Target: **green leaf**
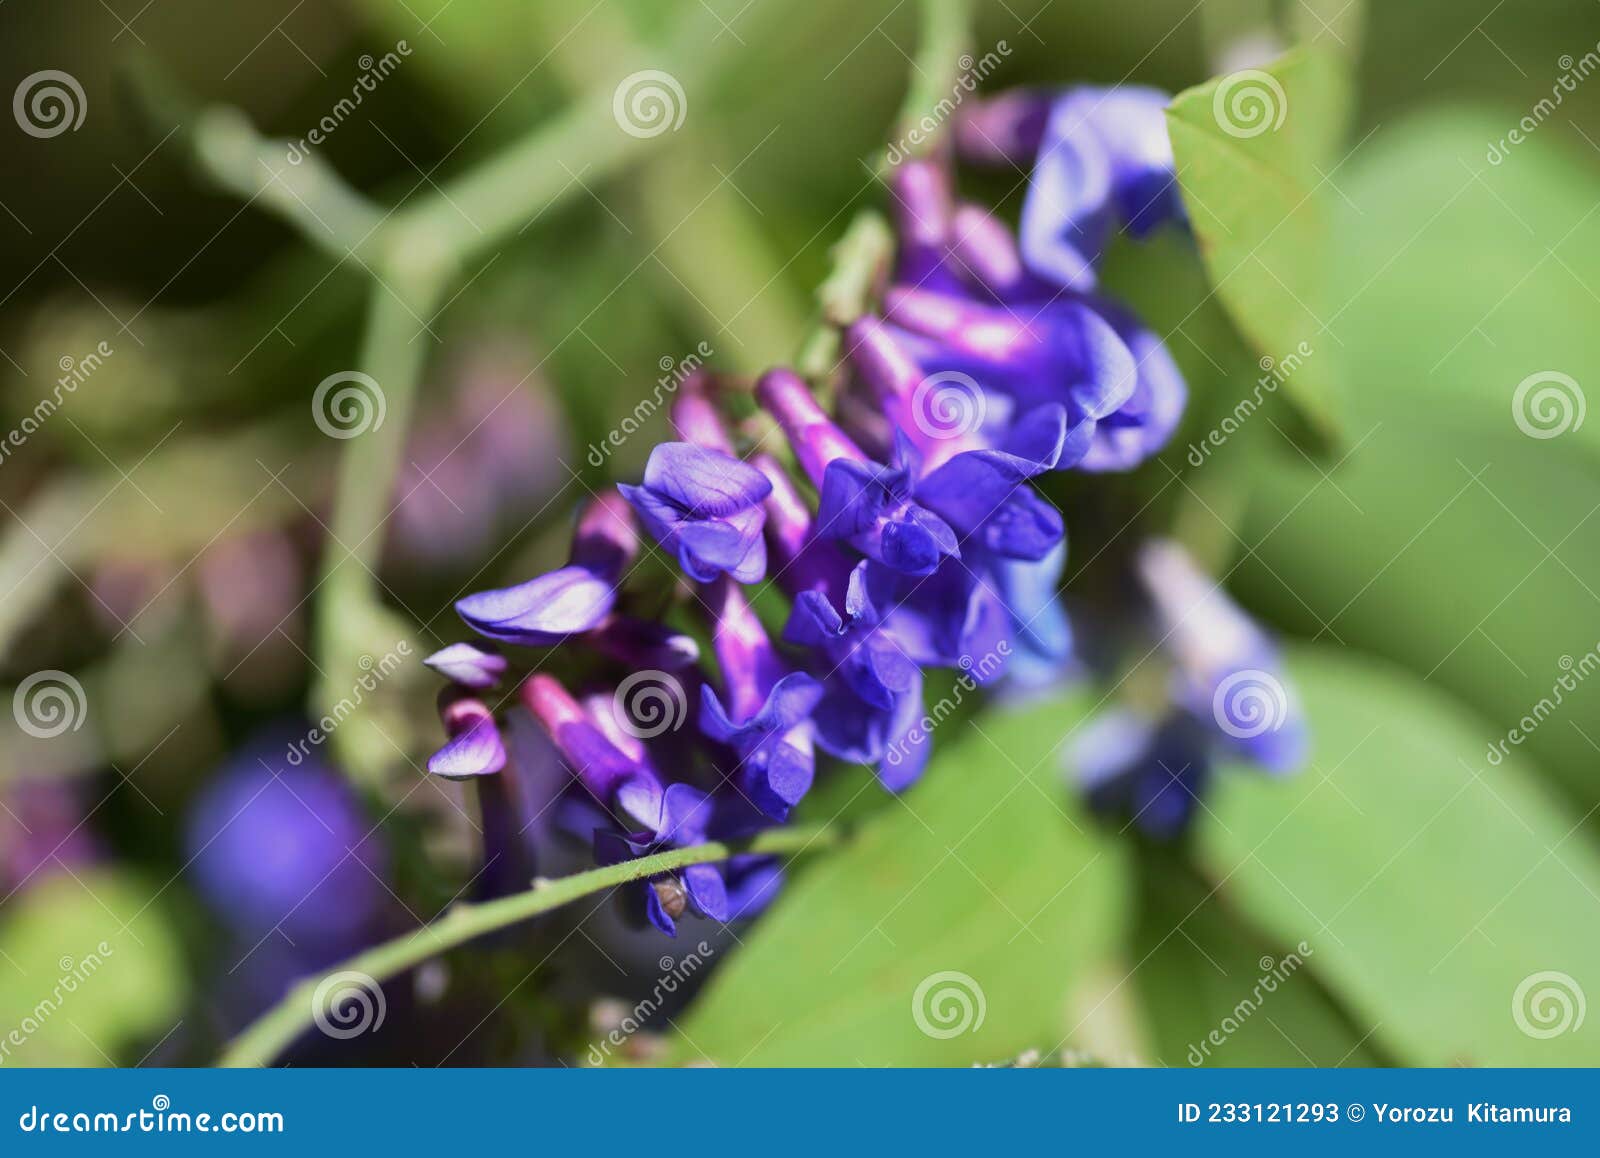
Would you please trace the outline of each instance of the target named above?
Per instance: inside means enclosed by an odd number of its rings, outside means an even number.
[[[1173,1066],[1358,1066],[1382,1062],[1325,991],[1318,977],[1315,951],[1303,952],[1298,944],[1278,944],[1232,910],[1223,894],[1199,879],[1183,859],[1157,849],[1145,849],[1141,859],[1139,916],[1132,933],[1131,958],[1139,964],[1133,974],[1158,1061]]]
[[[15,1065],[101,1066],[139,1058],[119,1058],[119,1053],[148,1038],[159,1037],[176,1019],[185,993],[181,958],[176,938],[151,892],[125,875],[99,870],[45,876],[8,902],[0,924],[0,967],[7,979],[0,987],[0,1026],[9,1032],[0,1039],[0,1061]]]
[[[1219,298],[1259,355],[1279,363],[1296,354],[1301,361],[1281,385],[1319,439],[1332,440],[1340,426],[1332,341],[1326,335],[1329,236],[1326,176],[1339,165],[1350,105],[1350,84],[1341,54],[1318,46],[1292,51],[1265,69],[1233,73],[1179,93],[1168,110],[1168,124],[1182,192],[1203,260]]]
[[[1600,1018],[1578,1016],[1586,997],[1600,992],[1600,857],[1542,790],[1516,751],[1497,765],[1485,760],[1489,729],[1438,692],[1389,666],[1330,649],[1302,648],[1293,652],[1290,668],[1311,719],[1315,754],[1312,766],[1292,781],[1273,781],[1245,768],[1228,770],[1201,833],[1202,858],[1238,904],[1281,944],[1307,943],[1317,970],[1365,1030],[1409,1065],[1587,1065],[1600,1055]]]
[[[938,739],[941,752],[915,789],[867,823],[846,849],[821,861],[799,876],[710,983],[682,1025],[675,1061],[713,1060],[724,1065],[965,1065],[1058,1046],[1067,1032],[1066,995],[1078,972],[1099,956],[1110,935],[1119,895],[1119,856],[1075,810],[1060,777],[1056,746],[1083,716],[1084,702],[1055,700],[1020,711],[998,711]]]
[[[1600,364],[1600,328],[1592,324],[1600,256],[1600,184],[1593,166],[1563,146],[1553,123],[1491,166],[1485,152],[1510,127],[1503,119],[1454,113],[1419,118],[1376,135],[1338,179],[1351,204],[1339,201],[1335,324],[1350,380],[1363,384],[1349,399],[1350,456],[1326,475],[1292,453],[1279,463],[1257,462],[1246,538],[1255,548],[1234,579],[1242,597],[1284,625],[1392,658],[1473,705],[1502,736],[1551,693],[1556,681],[1600,639],[1600,541],[1594,533],[1600,462],[1600,423],[1594,417],[1553,437],[1530,437],[1516,424],[1512,402],[1520,382],[1546,369],[1567,373],[1593,393],[1586,369]],[[1595,767],[1600,680],[1588,680],[1567,695],[1557,717],[1527,731],[1524,753],[1563,782],[1584,813],[1600,799]]]

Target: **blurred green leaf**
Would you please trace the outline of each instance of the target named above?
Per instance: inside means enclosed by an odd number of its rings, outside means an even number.
[[[96,870],[48,875],[8,902],[0,926],[0,962],[8,978],[0,987],[0,1044],[8,1049],[3,1060],[8,1064],[94,1066],[114,1064],[120,1051],[166,1030],[177,1016],[186,992],[176,938],[153,894],[125,873]],[[20,1047],[10,1034],[23,1038]]]
[[[1265,69],[1236,72],[1179,93],[1167,112],[1180,185],[1198,244],[1216,292],[1238,326],[1261,356],[1280,361],[1308,347],[1313,353],[1284,382],[1284,391],[1296,404],[1317,437],[1330,441],[1339,429],[1340,404],[1332,358],[1323,335],[1327,306],[1328,221],[1325,176],[1338,166],[1349,114],[1350,88],[1345,61],[1330,49],[1310,47],[1292,51]]]
[[[1308,943],[1315,967],[1360,1023],[1406,1064],[1550,1065],[1591,1063],[1600,1053],[1600,1018],[1578,1019],[1585,992],[1600,992],[1600,855],[1574,833],[1576,822],[1545,795],[1527,763],[1516,752],[1496,766],[1484,759],[1488,728],[1445,697],[1385,664],[1329,649],[1294,650],[1289,666],[1314,728],[1314,761],[1297,779],[1279,783],[1243,768],[1229,771],[1201,830],[1202,856],[1236,903],[1280,943]],[[1559,993],[1574,1005],[1563,1015]]]
[[[941,752],[917,787],[866,824],[846,849],[819,862],[796,879],[710,984],[682,1025],[677,1061],[709,1058],[726,1065],[965,1065],[1056,1045],[1062,1034],[1066,995],[1078,972],[1099,957],[1109,937],[1119,899],[1119,856],[1074,811],[1060,780],[1054,745],[1083,715],[1085,703],[1073,698],[990,715],[958,736],[939,735]]]
[[[1564,693],[1558,717],[1530,730],[1520,724],[1574,662],[1600,642],[1600,545],[1594,532],[1600,424],[1590,420],[1554,437],[1529,437],[1519,426],[1512,405],[1519,383],[1547,369],[1573,374],[1580,388],[1567,402],[1582,405],[1585,370],[1600,364],[1600,331],[1591,322],[1597,300],[1584,288],[1600,265],[1600,186],[1593,169],[1560,147],[1554,124],[1492,168],[1484,153],[1508,126],[1491,117],[1431,115],[1387,132],[1339,179],[1351,203],[1339,213],[1335,328],[1351,378],[1365,385],[1349,399],[1349,456],[1326,476],[1292,453],[1279,463],[1257,461],[1247,538],[1256,548],[1235,579],[1246,600],[1287,626],[1390,657],[1473,704],[1502,736],[1514,725],[1529,733],[1523,749],[1540,767],[1558,775],[1584,811],[1600,799],[1595,743],[1600,741],[1600,680]],[[1563,411],[1555,406],[1545,430],[1559,427]]]
[[[1224,896],[1199,879],[1180,858],[1149,848],[1140,859],[1140,912],[1132,934],[1131,959],[1139,964],[1133,975],[1158,1061],[1168,1065],[1275,1066],[1362,1066],[1382,1063],[1322,988],[1316,975],[1318,957],[1299,953],[1297,944],[1277,944],[1231,911]]]

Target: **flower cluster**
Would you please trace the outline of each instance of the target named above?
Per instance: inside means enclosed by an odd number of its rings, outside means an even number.
[[[1063,516],[1035,487],[1050,472],[1128,471],[1165,446],[1182,414],[1187,387],[1160,339],[1127,310],[1096,294],[1096,267],[1111,230],[1142,234],[1181,217],[1159,93],[1078,89],[1061,94],[1009,94],[976,109],[956,130],[959,153],[974,161],[1033,165],[1019,236],[983,206],[958,201],[946,160],[906,160],[889,177],[900,245],[880,306],[843,332],[848,381],[822,395],[791,369],[769,369],[753,387],[759,414],[734,424],[725,414],[726,386],[700,372],[681,385],[670,412],[677,439],[654,447],[640,481],[596,496],[579,515],[568,565],[510,588],[473,594],[457,604],[462,619],[486,642],[448,646],[428,662],[452,681],[440,698],[448,742],[430,761],[430,772],[458,779],[499,773],[509,758],[490,692],[511,691],[550,737],[575,780],[563,816],[592,833],[596,858],[605,865],[786,822],[814,782],[816,753],[874,767],[891,792],[917,779],[929,757],[922,688],[928,669],[957,669],[987,683],[1036,684],[1060,677],[1072,659],[1072,635],[1057,591],[1066,550]],[[769,858],[748,855],[648,879],[636,894],[649,921],[670,935],[685,912],[724,921],[757,912],[779,886],[779,866]],[[675,601],[695,621],[679,628],[639,609],[663,600],[628,583],[651,540],[682,574]],[[583,672],[517,674],[498,647],[560,648]],[[710,640],[716,678],[706,675],[696,634]]]

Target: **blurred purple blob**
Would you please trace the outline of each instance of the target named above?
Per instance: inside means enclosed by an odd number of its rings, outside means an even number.
[[[371,834],[373,826],[345,781],[314,752],[302,756],[301,735],[291,728],[278,726],[248,743],[219,771],[194,804],[186,824],[186,842],[194,885],[214,910],[242,937],[253,941],[279,931],[293,942],[354,947],[371,931],[384,903],[387,857]]]
[[[84,823],[83,809],[75,787],[61,779],[19,779],[0,789],[0,899],[60,869],[72,869],[95,860],[96,846]]]
[[[489,544],[498,527],[514,519],[519,524],[566,476],[560,464],[570,440],[560,409],[542,379],[535,375],[536,357],[515,343],[493,341],[479,346],[434,393],[443,399],[418,417],[396,485],[388,547],[397,561],[435,565],[481,553]]]

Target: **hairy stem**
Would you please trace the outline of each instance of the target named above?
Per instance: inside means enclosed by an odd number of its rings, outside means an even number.
[[[508,927],[581,898],[634,881],[691,865],[723,861],[740,854],[799,854],[837,845],[845,836],[837,826],[774,828],[740,843],[712,842],[659,854],[550,881],[536,881],[531,890],[484,903],[457,905],[441,918],[414,933],[377,945],[329,969],[322,977],[305,979],[229,1044],[218,1065],[239,1067],[270,1065],[314,1020],[313,996],[324,977],[340,973],[357,973],[377,983],[390,979],[443,952],[478,937]]]

